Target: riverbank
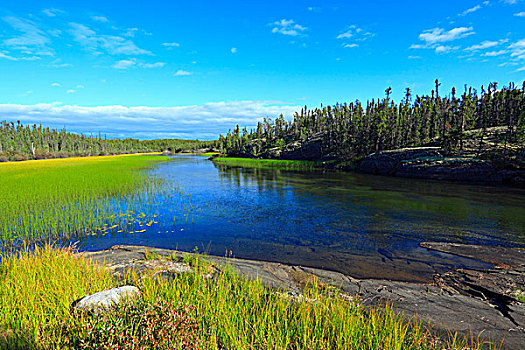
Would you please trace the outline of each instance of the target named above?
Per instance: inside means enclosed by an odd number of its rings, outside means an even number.
[[[434,334],[446,335],[458,332],[464,336],[473,336],[485,341],[492,340],[497,344],[505,338],[503,349],[516,349],[525,347],[525,301],[522,294],[525,289],[525,250],[515,248],[491,247],[457,244],[425,242],[420,246],[438,251],[464,256],[494,264],[494,268],[485,270],[456,270],[436,275],[434,281],[426,284],[384,280],[358,279],[339,273],[325,270],[267,262],[210,256],[206,257],[217,266],[230,266],[247,279],[260,281],[265,285],[297,297],[304,291],[304,287],[313,281],[317,281],[322,285],[337,287],[350,299],[357,297],[361,304],[369,308],[379,308],[386,304],[392,304],[397,311],[402,312],[402,317],[409,322],[417,319],[425,323],[431,323]],[[145,271],[153,267],[157,269],[159,274],[171,280],[180,272],[166,258],[176,256],[180,259],[186,254],[172,250],[137,246],[115,246],[105,251],[80,253],[85,257],[99,263],[103,263],[116,275],[123,276],[130,270]]]
[[[88,349],[128,344],[147,345],[162,349],[186,345],[182,348],[240,349],[247,348],[311,349],[316,348],[365,349],[476,349],[489,345],[480,338],[465,338],[461,335],[445,334],[440,328],[429,331],[426,323],[407,314],[401,315],[393,308],[384,304],[391,299],[369,297],[405,293],[395,303],[410,304],[424,315],[425,310],[454,310],[459,318],[460,311],[455,307],[467,303],[484,315],[491,311],[479,303],[457,295],[455,304],[442,305],[434,287],[430,286],[359,280],[333,272],[278,264],[198,255],[148,247],[116,246],[104,251],[76,254],[70,249],[43,248],[2,259],[0,286],[0,347],[9,349],[78,347]],[[84,296],[121,285],[137,286],[139,290],[139,299],[93,317],[73,310],[78,300]],[[161,337],[167,330],[172,331],[169,341]],[[511,335],[507,340],[512,345],[518,344]],[[468,315],[463,314],[461,319],[468,320]]]
[[[267,159],[277,161],[271,165],[276,167],[279,161],[293,168],[292,162],[309,162],[312,168],[332,169],[387,176],[488,184],[499,184],[525,188],[525,155],[524,140],[519,140],[511,143],[507,128],[503,127],[494,127],[483,130],[472,130],[465,133],[461,148],[455,149],[447,149],[435,146],[440,144],[439,138],[427,145],[397,149],[378,151],[357,159],[344,157],[337,152],[328,153],[324,146],[322,134],[309,139],[291,142],[281,147],[272,148],[259,154],[245,153],[238,155],[232,155],[233,160],[223,159],[214,161],[234,166],[257,167],[262,167]],[[256,164],[256,159],[262,160]],[[242,163],[239,159],[246,159]]]

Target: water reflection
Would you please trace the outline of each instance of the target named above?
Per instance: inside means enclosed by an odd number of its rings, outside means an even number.
[[[386,278],[419,281],[431,279],[433,273],[452,267],[480,267],[487,266],[470,260],[427,251],[418,246],[418,242],[428,240],[525,246],[525,190],[475,186],[329,172],[295,172],[267,169],[230,168],[223,165],[216,165],[200,157],[176,156],[172,162],[159,164],[154,173],[178,184],[184,195],[177,199],[158,199],[159,225],[142,234],[101,237],[83,240],[83,249],[101,249],[113,244],[143,244],[191,251],[196,246],[211,254],[222,255],[231,250],[238,257],[282,262],[337,270],[358,277]]]

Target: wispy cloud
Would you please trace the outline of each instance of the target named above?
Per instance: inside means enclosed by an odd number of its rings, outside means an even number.
[[[127,60],[121,60],[115,63],[112,67],[112,68],[119,69],[123,70],[128,69],[136,65],[136,59],[134,58]]]
[[[517,12],[519,13],[515,13],[514,16],[519,17],[525,17],[525,12]]]
[[[469,47],[465,48],[465,51],[475,51],[484,50],[490,48],[495,47],[508,41],[507,39],[502,39],[504,40],[494,41],[484,41],[479,44],[473,45]]]
[[[0,52],[0,58],[6,59],[12,61],[33,61],[40,60],[41,58],[37,56],[33,56],[15,57],[11,56],[4,52]]]
[[[466,10],[461,13],[458,14],[458,16],[465,16],[472,13],[476,12],[485,6],[486,6],[490,5],[490,1],[483,1],[483,2]]]
[[[472,27],[458,27],[450,30],[446,31],[442,28],[436,28],[424,31],[423,33],[419,35],[419,39],[429,45],[440,43],[453,41],[475,34]]]
[[[474,34],[473,27],[458,27],[447,31],[442,28],[435,28],[423,31],[419,36],[419,40],[423,42],[423,44],[414,44],[409,47],[412,49],[433,49],[436,53],[441,54],[451,52],[460,48],[457,46],[443,45],[446,43],[458,40]]]
[[[188,71],[182,70],[177,70],[174,74],[174,76],[189,76],[193,74],[193,73]]]
[[[281,20],[268,24],[273,27],[272,29],[272,33],[278,33],[283,35],[292,36],[301,36],[305,35],[304,33],[308,28],[294,22],[294,20],[281,19]]]
[[[52,83],[51,86],[54,87],[61,87],[62,85],[58,83],[54,82],[56,83]]]
[[[375,37],[373,33],[366,31],[360,28],[355,25],[350,25],[335,38],[346,41],[341,45],[346,48],[354,48],[360,46],[355,42],[361,42],[373,37]]]
[[[469,14],[477,11],[481,9],[481,5],[477,5],[473,7],[466,10],[459,14],[459,16],[465,16]]]
[[[171,107],[127,107],[118,105],[94,107],[85,107],[73,105],[51,104],[24,105],[8,104],[0,104],[0,115],[7,120],[20,120],[25,124],[41,123],[46,126],[62,128],[66,126],[67,131],[89,133],[105,132],[112,137],[165,138],[187,138],[216,139],[219,133],[225,133],[233,125],[237,124],[255,127],[262,118],[267,116],[273,118],[278,117],[281,113],[286,117],[291,117],[295,111],[299,110],[300,106],[277,103],[270,101],[239,101],[235,102],[225,102],[207,103],[202,105]]]
[[[143,63],[139,64],[140,67],[145,68],[161,68],[165,66],[167,64],[163,62],[156,62],[154,63]]]
[[[231,53],[233,54],[237,53],[238,49],[236,47],[232,47],[230,50]]]
[[[525,38],[524,38],[508,46],[511,53],[510,55],[513,60],[516,61],[525,61]]]
[[[139,48],[132,40],[119,36],[98,34],[93,30],[86,26],[78,23],[70,23],[69,25],[71,34],[74,40],[80,44],[84,49],[95,54],[100,54],[104,51],[112,55],[151,55],[152,53],[146,50]]]
[[[107,17],[103,16],[91,16],[90,18],[94,21],[100,22],[103,23],[107,23],[109,21]]]
[[[47,16],[50,17],[55,17],[58,15],[66,13],[63,10],[52,8],[48,9],[45,9],[41,11]]]
[[[179,47],[180,45],[179,43],[175,42],[166,42],[161,44],[163,45],[163,46],[171,48],[175,47]]]
[[[10,25],[15,30],[21,33],[17,36],[12,37],[8,39],[3,40],[2,45],[10,49],[18,51],[23,54],[28,55],[34,55],[41,56],[43,55],[52,56],[55,52],[48,46],[51,41],[48,35],[38,27],[36,23],[30,20],[12,16],[2,17],[2,20]]]

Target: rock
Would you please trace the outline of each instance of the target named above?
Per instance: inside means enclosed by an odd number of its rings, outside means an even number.
[[[322,147],[323,135],[320,133],[310,137],[308,140],[302,142],[298,141],[295,141],[286,145],[282,151],[280,157],[281,159],[292,160],[308,160],[312,161],[317,160],[323,157],[323,149]]]
[[[103,313],[120,305],[125,299],[132,298],[139,296],[140,292],[138,288],[134,286],[124,286],[103,291],[84,297],[72,305],[74,309],[95,314]]]
[[[498,344],[504,338],[502,349],[525,349],[525,304],[510,300],[505,296],[496,300],[494,295],[485,295],[489,286],[495,284],[487,277],[482,278],[478,284],[483,292],[478,294],[465,292],[463,288],[439,283],[435,281],[437,285],[373,279],[357,279],[338,272],[269,262],[209,256],[206,258],[218,266],[231,266],[246,278],[259,281],[268,286],[289,294],[296,300],[304,287],[314,279],[321,283],[338,287],[349,297],[358,296],[362,303],[369,307],[382,307],[386,304],[392,304],[409,322],[415,318],[433,324],[433,331],[445,337],[457,331],[466,336],[480,336],[480,339],[494,341]],[[105,251],[80,253],[86,257],[103,264],[114,270],[130,270],[138,267],[149,268],[144,259],[145,250],[161,256],[160,261],[169,257],[182,259],[183,253],[171,250],[136,246],[115,246]],[[462,245],[461,253],[457,245],[448,246],[436,243],[425,243],[421,246],[429,248],[440,247],[440,250],[469,257],[488,256],[494,257],[501,255],[500,263],[514,262],[515,267],[521,266],[522,251],[516,250],[503,252],[497,247],[482,247],[476,246],[469,251],[467,245]],[[451,275],[448,280],[454,283],[464,283],[465,288],[477,289],[473,281],[480,278],[476,275],[481,271],[473,270],[465,273],[463,279],[458,279],[456,275]],[[169,268],[165,268],[159,277],[170,279],[172,276]],[[510,280],[503,281],[501,289],[512,285]],[[497,273],[496,268],[481,272],[489,274]],[[518,283],[524,279],[522,275],[513,282]]]
[[[369,155],[362,161],[357,170],[363,173],[413,178],[486,183],[503,183],[515,186],[522,187],[525,183],[525,171],[521,169],[510,169],[500,170],[493,162],[475,158],[473,154],[465,153],[454,155],[446,155],[443,150],[438,147],[417,147],[377,152]]]

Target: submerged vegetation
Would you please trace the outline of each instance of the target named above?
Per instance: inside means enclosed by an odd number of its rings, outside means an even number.
[[[44,128],[40,125],[24,126],[18,121],[18,123],[2,121],[0,125],[0,161],[13,161],[35,159],[61,158],[79,156],[89,156],[153,152],[161,152],[167,150],[173,152],[193,150],[209,147],[214,143],[210,141],[167,139],[141,141],[136,139],[109,139],[104,135],[79,135],[62,130]]]
[[[145,349],[156,343],[161,348],[255,349],[442,349],[481,348],[482,344],[454,335],[445,340],[437,338],[423,325],[417,321],[407,322],[389,306],[375,310],[366,310],[359,302],[344,295],[336,288],[326,286],[313,281],[305,286],[303,295],[299,297],[278,292],[264,286],[258,281],[248,281],[229,268],[222,268],[211,274],[214,269],[206,260],[198,256],[193,259],[192,272],[175,275],[171,282],[149,274],[140,278],[133,273],[126,277],[126,283],[138,286],[142,293],[140,298],[131,304],[123,306],[103,317],[92,318],[88,315],[70,312],[70,303],[84,295],[120,284],[102,267],[94,264],[69,250],[45,247],[2,258],[0,265],[0,347],[12,349],[39,348],[67,348],[96,349],[101,347]],[[159,339],[159,335],[169,329],[178,337]],[[162,340],[171,340],[162,347]]]
[[[105,233],[129,228],[127,223],[137,220],[133,216],[133,203],[145,202],[144,197],[163,187],[162,180],[149,177],[137,169],[150,166],[155,162],[170,159],[161,156],[133,155],[128,156],[97,157],[44,160],[28,162],[0,163],[0,187],[6,189],[0,198],[0,241],[5,249],[28,241],[65,239],[93,233]],[[146,221],[146,214],[137,213],[142,221]]]
[[[259,122],[256,129],[251,130],[236,128],[218,139],[218,146],[222,152],[232,156],[244,156],[266,158],[274,158],[277,150],[288,148],[296,149],[306,142],[316,141],[319,145],[317,158],[330,157],[345,161],[363,158],[372,152],[430,144],[437,145],[448,151],[469,149],[481,153],[488,150],[503,150],[497,157],[508,158],[524,152],[525,148],[525,81],[521,88],[512,83],[505,87],[500,88],[497,83],[489,84],[487,90],[482,86],[480,91],[466,87],[461,97],[454,87],[447,97],[440,92],[440,84],[437,79],[431,95],[413,96],[411,90],[407,87],[405,96],[398,104],[391,99],[391,88],[386,89],[386,97],[382,99],[374,99],[363,104],[359,101],[311,109],[305,107],[295,114],[293,121],[287,121],[282,116],[273,121],[269,119]],[[495,142],[486,142],[486,131],[493,127],[501,127],[495,136]],[[476,130],[474,141],[468,134],[468,130]],[[309,159],[296,157],[293,159]]]

